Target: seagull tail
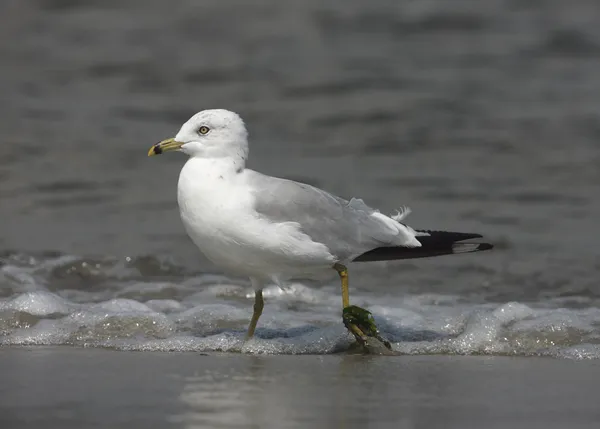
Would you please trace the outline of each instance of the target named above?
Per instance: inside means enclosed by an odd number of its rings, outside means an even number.
[[[421,247],[410,248],[406,247],[379,247],[362,254],[354,259],[355,262],[379,261],[420,258],[461,253],[469,253],[493,249],[493,245],[488,243],[464,243],[461,241],[483,237],[479,234],[441,231],[417,230],[417,240],[421,243]]]

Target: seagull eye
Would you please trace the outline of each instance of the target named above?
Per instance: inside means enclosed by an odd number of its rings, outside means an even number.
[[[201,126],[198,131],[200,135],[206,135],[210,130],[209,128],[205,126]]]

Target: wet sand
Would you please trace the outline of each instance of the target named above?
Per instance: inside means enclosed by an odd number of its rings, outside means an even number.
[[[130,352],[64,347],[11,348],[0,349],[0,366],[3,370],[0,386],[0,427],[14,429],[41,427],[48,428],[129,428],[135,426],[147,428],[202,428],[206,427],[315,428],[478,428],[595,428],[600,421],[600,410],[597,403],[600,362],[529,358],[461,356],[422,356],[376,357],[344,355],[304,356]]]

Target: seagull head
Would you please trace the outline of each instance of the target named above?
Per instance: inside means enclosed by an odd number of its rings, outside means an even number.
[[[242,118],[234,112],[222,109],[212,109],[199,112],[184,123],[175,137],[164,140],[152,146],[148,152],[148,156],[158,155],[170,151],[181,151],[192,157],[215,158],[225,158],[229,157],[246,161],[248,154],[248,134]]]

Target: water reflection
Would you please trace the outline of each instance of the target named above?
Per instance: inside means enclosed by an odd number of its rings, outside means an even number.
[[[413,427],[426,417],[429,398],[449,394],[443,386],[448,385],[445,374],[428,365],[409,368],[400,360],[345,355],[341,356],[282,356],[224,357],[218,368],[212,367],[201,374],[187,378],[179,399],[187,406],[182,414],[172,417],[171,421],[181,423],[184,428],[218,427],[317,427],[340,428],[368,427],[373,424],[392,424],[401,422],[409,427]]]
[[[171,417],[170,421],[186,428],[223,427],[266,428],[363,428],[367,427],[418,428],[442,427],[447,428],[481,427],[498,428],[535,421],[545,427],[560,427],[566,415],[557,411],[557,396],[569,395],[580,412],[576,415],[570,414],[570,421],[589,422],[595,407],[585,391],[593,386],[588,371],[600,371],[600,366],[593,362],[579,366],[561,367],[561,361],[545,359],[517,359],[497,357],[459,357],[441,356],[395,357],[391,358],[341,355],[337,356],[226,356],[210,360],[210,367],[201,374],[187,378],[179,399],[184,405],[184,412]],[[561,390],[553,389],[553,376],[572,380],[574,384]]]

